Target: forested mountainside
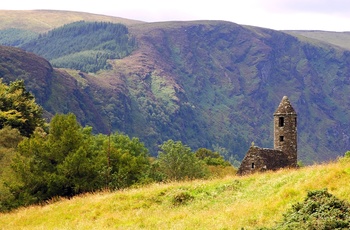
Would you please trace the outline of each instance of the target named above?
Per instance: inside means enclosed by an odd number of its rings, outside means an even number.
[[[120,59],[109,60],[110,69],[91,73],[75,70],[52,68],[50,64],[43,59],[17,49],[2,47],[1,50],[7,50],[12,58],[2,58],[0,65],[4,69],[13,68],[17,71],[0,71],[0,76],[7,81],[17,78],[24,78],[28,87],[35,95],[48,114],[74,112],[82,124],[93,126],[95,132],[121,131],[129,135],[138,137],[146,143],[152,154],[156,154],[157,145],[168,139],[180,140],[195,150],[200,147],[215,148],[223,147],[232,155],[237,155],[241,160],[252,142],[261,147],[272,147],[273,114],[283,96],[287,95],[298,114],[299,158],[307,163],[333,159],[348,150],[349,142],[349,98],[350,54],[348,50],[327,43],[309,39],[300,39],[284,32],[219,21],[194,21],[189,22],[138,23],[127,25],[130,35],[135,38],[136,47],[132,53]],[[30,69],[23,68],[29,60],[32,64]],[[38,74],[37,70],[45,67],[46,73]],[[28,27],[27,33],[33,30]]]
[[[55,67],[67,68],[79,70],[86,72],[96,72],[102,69],[110,69],[111,67],[106,61],[110,59],[120,59],[130,54],[135,48],[135,39],[129,35],[127,27],[122,24],[118,24],[107,22],[90,22],[78,21],[52,30],[42,35],[35,39],[16,45],[26,50],[35,53],[47,59]],[[8,41],[9,45],[15,46],[15,44],[11,44],[10,39]]]

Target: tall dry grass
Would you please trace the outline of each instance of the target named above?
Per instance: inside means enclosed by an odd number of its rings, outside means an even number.
[[[289,169],[241,177],[232,176],[221,179],[191,181],[162,184],[154,184],[143,187],[114,192],[104,192],[83,195],[70,200],[64,199],[42,206],[35,206],[21,209],[5,214],[0,214],[0,229],[242,229],[253,229],[264,226],[270,226],[281,219],[282,213],[294,203],[303,200],[309,190],[328,188],[329,192],[341,199],[350,200],[350,159],[343,159],[336,162],[320,165],[309,166],[295,170]]]

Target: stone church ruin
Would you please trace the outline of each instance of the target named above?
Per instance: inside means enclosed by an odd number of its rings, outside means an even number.
[[[276,170],[287,167],[297,167],[297,115],[287,96],[284,96],[273,116],[274,116],[274,149],[261,148],[252,145],[246,154],[237,173],[238,175],[242,175],[269,170]]]

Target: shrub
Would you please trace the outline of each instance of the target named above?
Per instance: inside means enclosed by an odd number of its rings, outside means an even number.
[[[292,208],[284,214],[283,221],[273,228],[271,229],[310,229],[314,230],[327,229],[350,229],[350,205],[346,201],[340,200],[325,190],[320,190],[312,191],[308,192],[306,199],[302,203],[298,203],[292,206]]]
[[[179,191],[179,192],[175,194],[172,200],[173,205],[175,206],[184,205],[193,200],[195,198],[187,191]]]
[[[344,157],[349,158],[350,158],[350,151],[346,151],[348,152],[345,152]]]

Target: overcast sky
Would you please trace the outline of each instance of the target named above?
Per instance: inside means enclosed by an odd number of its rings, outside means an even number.
[[[20,10],[43,9],[66,10],[95,13],[121,17],[149,22],[160,21],[187,20],[224,20],[242,24],[262,27],[280,30],[316,30],[339,31],[350,31],[350,0],[200,0],[111,0],[45,0],[10,0],[1,2],[0,9],[7,10]]]

